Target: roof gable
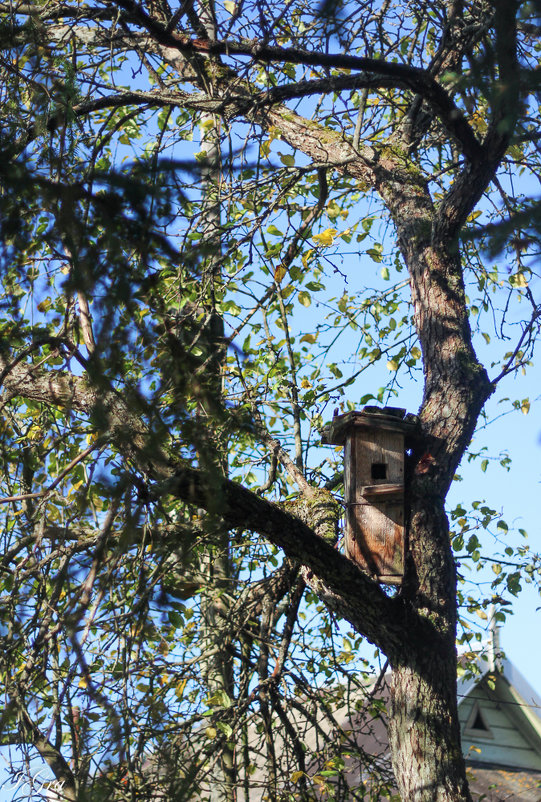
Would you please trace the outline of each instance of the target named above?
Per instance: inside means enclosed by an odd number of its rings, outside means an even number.
[[[541,720],[533,711],[534,699],[524,699],[515,686],[510,681],[509,670],[506,677],[505,665],[500,672],[488,672],[462,695],[459,701],[459,714],[464,755],[472,763],[478,763],[541,771]]]

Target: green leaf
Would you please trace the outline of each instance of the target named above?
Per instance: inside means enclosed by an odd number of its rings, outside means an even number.
[[[229,708],[233,702],[225,691],[226,690],[220,689],[206,699],[205,702],[209,707],[218,708]]]
[[[464,547],[464,539],[462,534],[458,534],[453,540],[453,547],[455,551],[461,551]]]
[[[295,160],[293,155],[289,154],[285,154],[279,153],[279,157],[282,163],[287,166],[292,167],[295,165]]]
[[[367,250],[366,252],[374,262],[379,263],[383,260],[383,245],[377,242],[373,247]]]
[[[233,729],[228,723],[219,721],[216,725],[219,730],[225,734],[228,739],[233,735]]]
[[[41,312],[43,313],[48,311],[52,306],[52,302],[50,298],[47,298],[37,304],[37,309]]]
[[[230,301],[222,302],[221,306],[224,312],[227,312],[235,316],[239,316],[242,310],[239,305],[233,300],[228,300]]]

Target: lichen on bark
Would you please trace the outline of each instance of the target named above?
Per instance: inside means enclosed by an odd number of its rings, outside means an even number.
[[[310,495],[305,493],[287,501],[282,506],[301,520],[330,545],[334,545],[338,542],[339,532],[339,521],[342,514],[342,507],[329,490],[321,488],[314,488]]]

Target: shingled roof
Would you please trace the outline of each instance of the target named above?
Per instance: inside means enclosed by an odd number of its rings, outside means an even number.
[[[515,800],[520,800],[524,802],[539,802],[541,798],[541,772],[536,772],[484,765],[477,765],[473,763],[468,766],[467,773],[471,791],[474,801],[481,800],[485,802],[511,802]]]

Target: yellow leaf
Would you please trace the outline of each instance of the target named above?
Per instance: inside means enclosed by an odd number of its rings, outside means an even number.
[[[187,682],[187,679],[183,679],[178,682],[175,687],[175,694],[179,699],[182,698]]]
[[[33,441],[40,440],[43,435],[41,428],[37,424],[33,424],[27,432],[26,435],[27,440]]]
[[[299,770],[292,773],[290,778],[291,782],[296,783],[304,776],[304,772]]]
[[[399,366],[397,360],[393,358],[392,360],[387,361],[387,367],[389,371],[397,371]]]
[[[302,388],[307,389],[311,388],[311,383],[305,378],[304,377],[301,381],[301,386]]]
[[[336,229],[332,228],[329,228],[319,234],[313,235],[312,239],[319,245],[324,247],[328,247],[332,245],[334,241],[336,234],[338,233]]]
[[[528,282],[523,272],[518,272],[509,277],[509,281],[512,286],[515,287],[523,288],[528,286]]]
[[[263,142],[260,146],[260,151],[262,156],[268,156],[270,151],[270,146],[273,140],[281,138],[281,133],[279,129],[274,126],[270,126],[272,127],[268,130],[269,138],[266,142]]]
[[[78,686],[79,688],[84,689],[86,688],[88,684],[86,678],[82,677],[79,681]]]
[[[216,728],[212,727],[208,727],[205,729],[205,733],[208,738],[211,739],[215,738],[217,734],[217,732]]]
[[[327,205],[326,214],[333,223],[339,215],[341,210],[339,205],[335,200],[331,200]]]
[[[47,298],[39,303],[38,302],[37,309],[42,313],[47,311],[51,308],[52,304],[51,298]]]
[[[302,262],[305,269],[308,267],[308,264],[314,252],[314,249],[310,248],[307,252],[303,254],[302,258]]]
[[[275,270],[274,274],[274,278],[277,284],[280,284],[287,272],[287,268],[282,264],[280,264]]]
[[[530,410],[530,403],[529,399],[524,399],[520,407],[523,414],[528,414]]]
[[[316,342],[317,338],[317,334],[306,333],[308,334],[304,334],[300,339],[300,342],[306,342],[310,344],[314,344]]]
[[[236,3],[232,0],[224,0],[224,6],[227,11],[231,14],[233,15],[235,13],[236,7]]]
[[[208,117],[200,123],[200,127],[205,133],[209,131],[215,127],[215,122],[213,118],[212,117]]]

